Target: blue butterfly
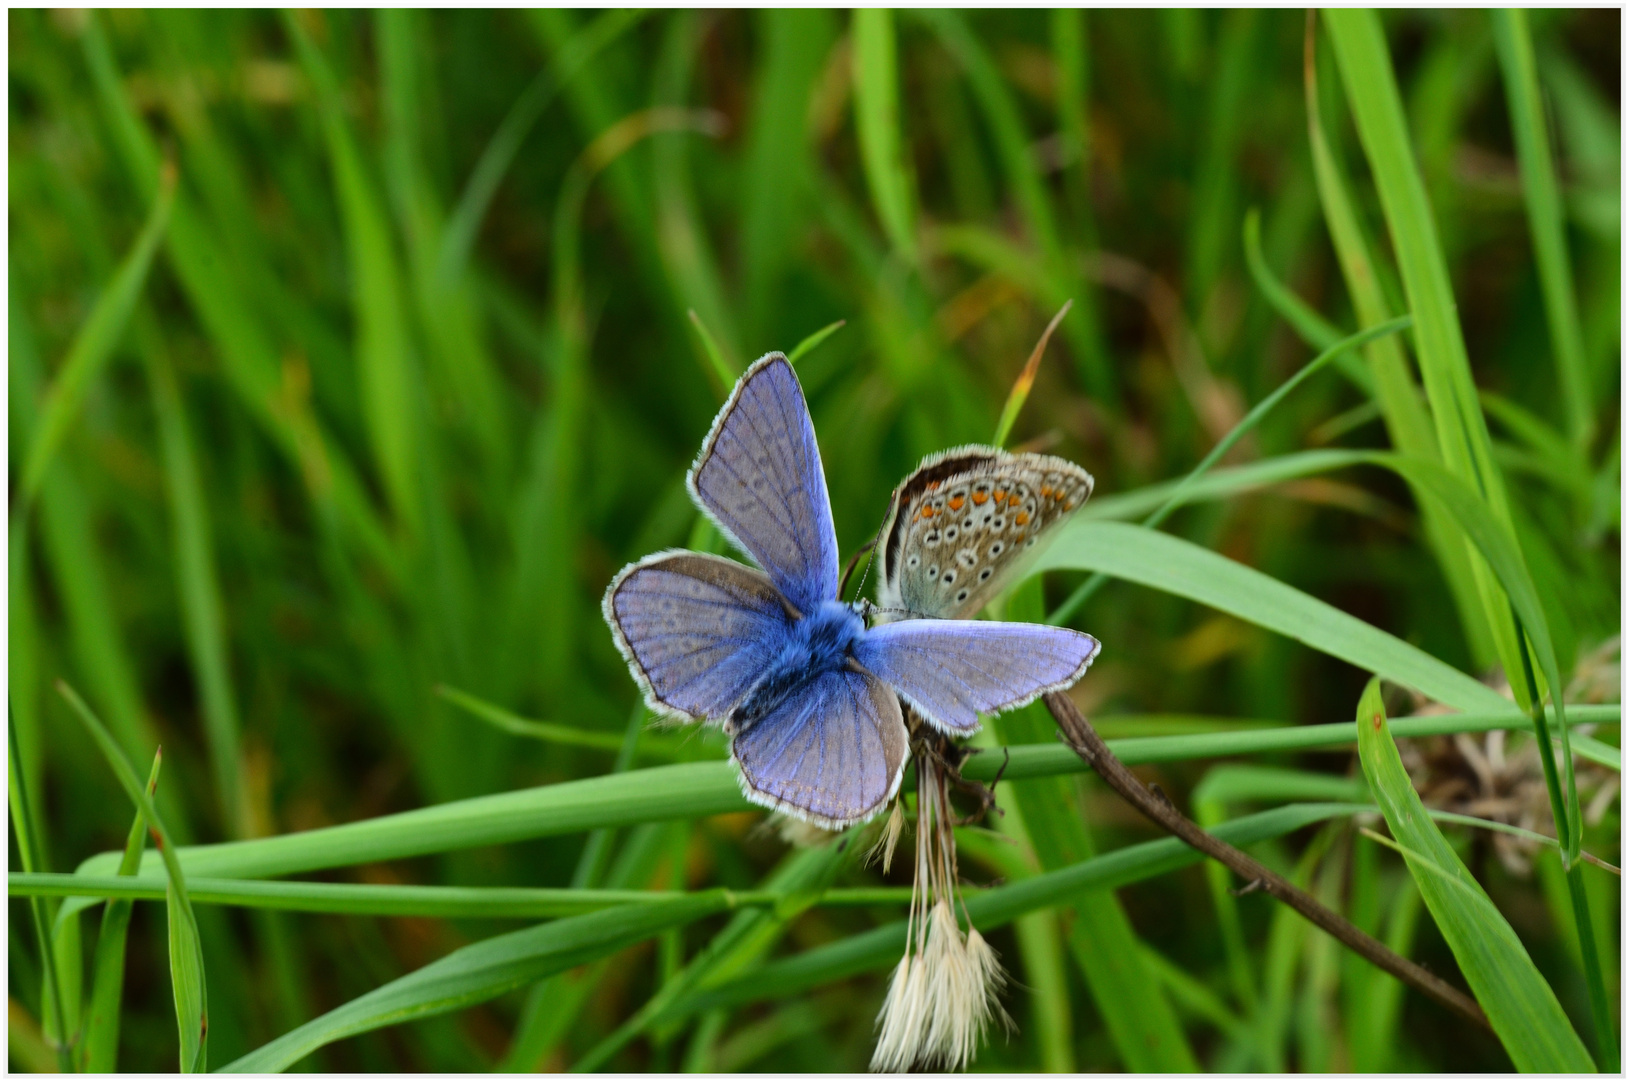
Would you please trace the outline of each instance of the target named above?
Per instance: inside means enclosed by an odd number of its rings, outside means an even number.
[[[687,478],[690,495],[728,538],[754,558],[761,571],[718,556],[679,550],[657,553],[623,569],[609,585],[602,606],[616,643],[652,709],[684,719],[721,722],[747,799],[828,828],[843,828],[878,813],[898,790],[910,742],[899,698],[939,731],[960,737],[978,730],[978,715],[1011,708],[1077,681],[1100,650],[1096,639],[1073,630],[1030,624],[926,618],[866,626],[865,605],[840,602],[837,540],[816,438],[800,384],[783,353],[759,358],[742,377],[719,413]]]

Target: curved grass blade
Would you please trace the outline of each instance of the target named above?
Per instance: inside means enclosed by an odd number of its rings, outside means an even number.
[[[1278,278],[1266,263],[1260,237],[1260,211],[1252,207],[1245,216],[1243,229],[1244,249],[1248,268],[1256,286],[1272,307],[1306,343],[1319,350],[1329,349],[1345,336],[1344,332],[1326,319]]]
[[[1392,834],[1403,849],[1415,882],[1469,984],[1517,1068],[1525,1072],[1589,1072],[1595,1066],[1548,984],[1537,970],[1517,936],[1429,818],[1399,757],[1386,720],[1377,676],[1367,684],[1357,709],[1358,745],[1362,766]]]
[[[94,958],[91,1004],[84,1031],[81,1065],[83,1071],[104,1073],[116,1070],[123,992],[126,940],[133,907],[132,899],[110,895],[103,912]],[[118,871],[121,877],[129,877],[138,871],[149,825],[138,807]],[[154,798],[162,762],[161,748],[155,755],[146,788],[148,800]]]
[[[196,919],[187,894],[185,878],[173,842],[155,807],[116,742],[77,693],[64,682],[58,679],[57,689],[89,731],[122,786],[152,830],[168,876],[167,903],[169,918],[169,955],[181,1048],[181,1072],[205,1071],[207,1046],[207,995],[202,954]]]
[[[223,1067],[224,1072],[275,1072],[284,1070],[317,1048],[353,1035],[470,1006],[545,977],[616,952],[660,933],[730,908],[732,900],[726,889],[671,900],[591,913],[493,937],[461,949],[332,1010]]]
[[[140,234],[75,337],[57,375],[46,394],[22,470],[21,498],[24,505],[32,500],[78,409],[86,387],[111,357],[140,296],[157,247],[166,234],[177,185],[177,175],[173,167],[165,167],[152,208]]]
[[[1110,522],[1075,521],[1064,526],[1064,532],[1037,561],[1034,572],[1062,568],[1094,571],[1183,596],[1297,640],[1350,663],[1412,687],[1441,702],[1466,711],[1503,712],[1510,704],[1493,690],[1405,642],[1273,578],[1184,540],[1146,528]]]
[[[1344,338],[1315,357],[1250,410],[1174,488],[1160,507],[1145,518],[1141,525],[1148,530],[1154,529],[1184,504],[1193,485],[1245,435],[1262,421],[1266,415],[1297,386],[1350,350],[1411,325],[1410,317],[1403,316]],[[1077,588],[1046,620],[1053,625],[1062,625],[1105,584],[1108,575],[1098,572]]]
[[[815,349],[828,338],[847,324],[847,319],[838,319],[802,339],[790,352],[787,357],[789,363],[794,365],[804,356]]]

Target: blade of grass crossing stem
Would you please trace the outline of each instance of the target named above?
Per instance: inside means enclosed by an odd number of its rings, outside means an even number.
[[[106,1073],[116,1071],[122,1005],[127,933],[133,909],[133,899],[110,898],[104,908],[94,956],[91,1004],[84,1031],[80,1067],[85,1072]],[[119,868],[119,876],[133,876],[139,868],[148,830],[146,819],[138,806]],[[151,800],[156,789],[162,762],[162,750],[155,754],[146,788],[147,798]]]
[[[30,899],[31,916],[39,952],[41,980],[40,993],[41,1012],[45,1018],[45,1037],[55,1050],[61,1072],[72,1071],[71,1054],[61,1020],[64,1015],[64,997],[51,938],[52,926],[49,906],[39,897]],[[30,801],[21,770],[21,756],[17,747],[15,719],[8,708],[8,794],[13,826],[20,858],[25,870],[44,869],[42,843],[37,824],[30,810]]]
[[[353,283],[352,308],[356,337],[355,357],[363,410],[372,451],[398,522],[411,537],[419,528],[415,420],[416,410],[413,348],[407,325],[407,308],[387,214],[343,106],[332,70],[296,15],[289,14],[283,21],[315,92],[317,110],[325,139]]]
[[[554,973],[571,969],[655,936],[670,927],[682,926],[729,908],[731,899],[725,890],[716,890],[675,901],[624,907],[561,920],[490,938],[463,948],[349,1002],[280,1037],[222,1068],[227,1072],[279,1072],[321,1046],[366,1031],[449,1012],[485,1001]]]
[[[1321,91],[1317,74],[1315,18],[1308,14],[1305,45],[1306,104],[1313,166],[1324,215],[1345,282],[1360,323],[1365,327],[1386,321],[1391,316],[1364,231],[1340,167],[1323,129]],[[1432,460],[1440,460],[1440,447],[1427,406],[1409,371],[1401,338],[1391,337],[1373,341],[1367,348],[1367,362],[1373,374],[1374,390],[1392,444],[1403,453]],[[1463,538],[1441,520],[1441,512],[1427,496],[1418,496],[1426,538],[1446,578],[1477,669],[1491,667],[1498,655]],[[1336,79],[1327,87],[1330,94],[1337,86]]]
[[[1136,1072],[1191,1072],[1198,1067],[1183,1031],[1160,986],[1142,961],[1141,943],[1115,894],[1107,890],[1088,890],[1075,897],[1068,944],[1125,1067]],[[1005,797],[1018,805],[1032,846],[1042,868],[1053,872],[1095,856],[1095,846],[1086,826],[1076,778],[1054,777],[1025,782],[1021,790],[1010,789]],[[1054,740],[1055,725],[1042,705],[1036,703],[989,721],[1001,742],[1009,744],[1048,743]],[[1007,602],[1006,618],[1034,622],[1044,613],[1039,579],[1034,577],[1012,592]]]
[[[1175,487],[1161,505],[1143,520],[1142,528],[1154,529],[1185,503],[1189,493],[1202,476],[1300,384],[1350,350],[1379,337],[1404,329],[1410,323],[1406,316],[1347,337],[1315,357],[1249,411]],[[1106,575],[1098,573],[1083,583],[1045,619],[1052,625],[1062,625],[1106,583]]]
[[[895,252],[912,266],[917,259],[914,219],[914,179],[909,169],[901,137],[902,129],[899,101],[896,40],[892,11],[879,8],[863,8],[853,11],[851,28],[855,118],[862,164],[875,212]]]
[[[1469,984],[1513,1062],[1522,1071],[1557,1072],[1591,1072],[1595,1066],[1549,986],[1537,970],[1521,942],[1425,812],[1392,739],[1381,697],[1378,677],[1368,683],[1357,708],[1358,747],[1363,769],[1391,832],[1402,849],[1417,886]]]
[[[1594,423],[1579,314],[1565,232],[1566,224],[1544,112],[1527,18],[1521,9],[1500,9],[1490,13],[1503,78],[1518,159],[1521,184],[1554,352],[1568,431],[1574,443],[1585,448],[1592,440]]]
[[[1505,526],[1512,526],[1507,494],[1493,460],[1485,417],[1480,410],[1448,272],[1423,181],[1413,151],[1387,47],[1376,12],[1330,9],[1326,15],[1346,92],[1378,191],[1413,317],[1417,355],[1445,466],[1471,482]],[[1520,705],[1529,710],[1545,688],[1526,684],[1521,672],[1518,636],[1500,588],[1484,561],[1471,553],[1470,561],[1500,658]],[[1556,817],[1564,814],[1564,806],[1555,804]]]
[[[169,955],[181,1049],[181,1072],[205,1071],[207,1058],[206,983],[196,919],[186,892],[185,878],[170,834],[121,750],[84,701],[67,684],[59,681],[56,687],[91,734],[120,783],[152,829],[168,875]]]
[[[174,201],[177,174],[168,167],[143,229],[76,335],[52,385],[45,396],[22,471],[22,498],[25,505],[37,492],[45,471],[77,413],[86,388],[110,359],[143,289],[155,252],[166,231]]]

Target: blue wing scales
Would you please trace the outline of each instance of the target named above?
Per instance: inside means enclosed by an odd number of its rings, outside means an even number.
[[[1023,704],[1044,693],[1065,688],[1081,677],[1100,649],[1097,639],[1070,629],[1023,623],[919,619],[872,626],[855,646],[854,657],[867,670],[886,682],[927,721],[950,735],[965,735],[979,729],[978,713],[993,713]]]
[[[721,528],[753,557],[801,614],[810,614],[821,601],[836,598],[839,568],[836,536],[817,442],[800,384],[783,353],[769,353],[747,370],[718,416],[687,479],[692,495]]]

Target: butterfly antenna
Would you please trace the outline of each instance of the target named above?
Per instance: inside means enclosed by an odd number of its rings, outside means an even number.
[[[873,551],[876,544],[876,539],[866,543],[856,550],[850,558],[841,578],[838,591],[838,598],[846,594],[848,582],[859,560],[866,552]],[[865,580],[861,577],[860,585],[861,591]],[[866,576],[868,572],[868,563],[866,569]]]

